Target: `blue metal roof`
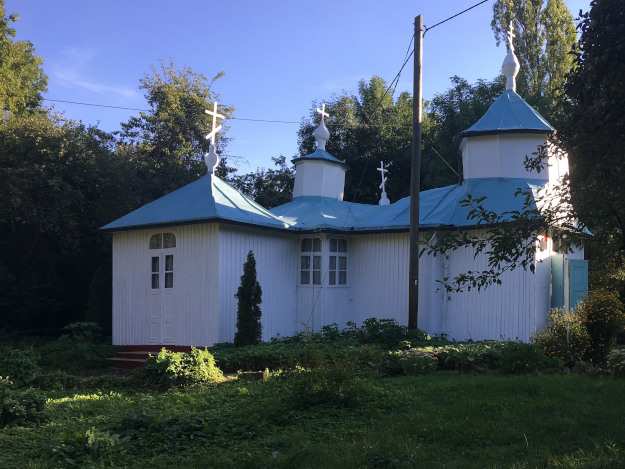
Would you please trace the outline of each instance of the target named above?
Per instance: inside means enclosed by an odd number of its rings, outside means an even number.
[[[314,152],[306,156],[293,159],[291,162],[295,164],[302,161],[311,160],[320,160],[332,163],[341,166],[346,169],[348,169],[348,165],[334,157],[324,150],[316,149]]]
[[[410,220],[410,198],[406,197],[388,206],[357,204],[324,197],[297,197],[291,202],[275,208],[270,211],[290,225],[289,230],[319,230],[329,229],[345,231],[375,231],[408,230]],[[420,228],[433,228],[443,225],[451,227],[469,227],[475,225],[476,221],[467,219],[470,208],[461,206],[460,201],[466,199],[469,194],[474,198],[487,197],[481,204],[487,209],[500,214],[507,211],[523,209],[523,197],[515,197],[516,189],[530,189],[535,198],[545,181],[507,178],[484,178],[467,180],[460,184],[424,191],[420,194]]]
[[[548,133],[555,130],[538,112],[529,105],[517,94],[511,90],[507,90],[493,103],[485,114],[472,126],[460,134],[461,137],[478,134],[500,133],[511,132]]]
[[[303,196],[294,198],[292,202],[273,208],[271,212],[285,222],[290,225],[291,229],[300,230],[315,230],[320,229],[343,230],[350,230],[357,224],[360,216],[369,211],[374,210],[379,206],[364,204],[360,204],[343,201],[333,198],[314,196]]]
[[[408,230],[410,220],[410,198],[406,197],[388,206],[358,204],[325,197],[304,196],[269,211],[254,202],[217,177],[210,174],[148,204],[102,227],[103,230],[116,231],[159,225],[183,224],[221,220],[295,232],[303,231],[330,230],[354,232]],[[466,179],[462,184],[434,189],[422,192],[420,198],[420,228],[435,228],[442,225],[450,227],[472,227],[476,222],[466,218],[471,208],[461,206],[460,201],[466,199],[469,194],[475,198],[488,197],[481,203],[488,209],[498,213],[522,209],[523,198],[513,196],[518,189],[531,189],[535,199],[545,181],[503,178]]]
[[[115,231],[164,224],[182,224],[203,221],[221,220],[267,227],[284,229],[285,224],[269,211],[242,194],[214,175],[208,174],[206,176],[156,200],[106,225],[100,229]]]

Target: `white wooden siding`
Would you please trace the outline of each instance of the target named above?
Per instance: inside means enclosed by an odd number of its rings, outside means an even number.
[[[536,291],[537,278],[545,279],[545,272],[541,266],[540,275],[535,275],[520,268],[504,273],[500,278],[503,284],[490,286],[480,291],[473,289],[459,293],[444,293],[442,310],[443,332],[447,333],[450,339],[462,340],[467,339],[479,340],[484,339],[507,339],[529,341],[531,332],[535,329],[537,323],[536,319],[540,312],[536,310],[542,305],[541,292]],[[487,259],[485,255],[474,256],[474,250],[470,248],[463,248],[449,253],[444,262],[443,270],[448,272],[449,277],[453,279],[456,275],[470,271],[488,270]]]
[[[172,305],[168,314],[174,315],[168,320],[173,321],[172,336],[162,342],[183,345],[205,346],[217,342],[218,278],[218,267],[219,261],[217,228],[216,224],[201,224],[154,230],[141,230],[113,233],[113,344],[118,345],[144,345],[153,342],[150,338],[151,318],[156,299],[152,293],[150,259],[156,251],[147,249],[151,234],[162,232],[173,232],[177,239],[177,247],[173,250],[174,260],[174,287],[169,300]]]
[[[267,340],[279,334],[283,336],[292,334],[299,329],[296,312],[296,284],[298,272],[298,237],[272,231],[230,226],[222,224],[219,231],[219,249],[220,267],[219,284],[220,296],[219,319],[219,342],[233,341],[236,328],[237,299],[233,296],[237,293],[248,252],[252,249],[256,261],[257,277],[263,291],[262,312],[263,340]]]

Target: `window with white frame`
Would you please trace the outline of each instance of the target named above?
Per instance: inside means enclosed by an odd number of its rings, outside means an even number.
[[[330,239],[329,244],[329,265],[328,269],[329,277],[329,285],[347,285],[347,240],[343,239]]]
[[[305,238],[301,240],[300,257],[300,285],[321,285],[321,259],[322,243],[320,238]]]
[[[173,266],[174,258],[173,254],[162,252],[157,255],[151,255],[151,289],[158,289],[162,287],[168,289],[173,288]],[[155,234],[150,237],[149,246],[149,250],[158,250],[171,249],[176,247],[176,238],[173,233],[167,232]],[[161,276],[163,276],[164,284],[161,284]]]

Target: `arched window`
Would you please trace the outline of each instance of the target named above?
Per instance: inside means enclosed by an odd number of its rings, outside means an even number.
[[[151,289],[157,289],[164,288],[168,289],[173,288],[174,282],[173,272],[174,270],[174,257],[173,253],[164,251],[156,255],[151,255]],[[170,232],[165,232],[152,235],[149,242],[149,250],[162,250],[171,249],[176,247],[176,236]]]

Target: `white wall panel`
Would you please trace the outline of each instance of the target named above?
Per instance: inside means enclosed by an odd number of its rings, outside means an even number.
[[[118,345],[143,345],[160,342],[199,346],[209,345],[217,340],[218,270],[218,242],[216,224],[202,224],[154,230],[141,230],[113,233],[113,344]],[[167,298],[168,310],[165,315],[171,324],[166,334],[173,333],[172,337],[163,341],[151,340],[152,331],[158,338],[158,331],[153,331],[152,313],[159,303],[151,287],[151,258],[157,251],[148,249],[150,235],[161,232],[173,232],[176,236],[176,248],[171,251],[174,256],[174,288]]]
[[[273,231],[231,226],[222,224],[219,233],[220,274],[219,279],[220,301],[220,313],[219,342],[232,341],[236,330],[236,322],[237,300],[234,296],[237,292],[248,252],[252,249],[256,261],[257,277],[263,292],[262,310],[263,340],[267,340],[279,334],[283,336],[292,334],[298,328],[296,312],[296,284],[298,272],[298,243],[297,236],[288,235]]]
[[[447,293],[443,302],[443,314],[444,328],[450,338],[461,340],[466,339],[478,340],[483,339],[507,339],[529,341],[531,332],[536,329],[537,319],[543,312],[537,309],[543,307],[545,291],[537,292],[537,279],[545,282],[545,273],[533,274],[520,268],[504,273],[501,277],[502,285],[492,285],[480,291],[473,289],[459,293]],[[446,261],[450,279],[465,272],[488,270],[487,259],[484,255],[474,256],[473,248],[464,248],[450,253]]]

